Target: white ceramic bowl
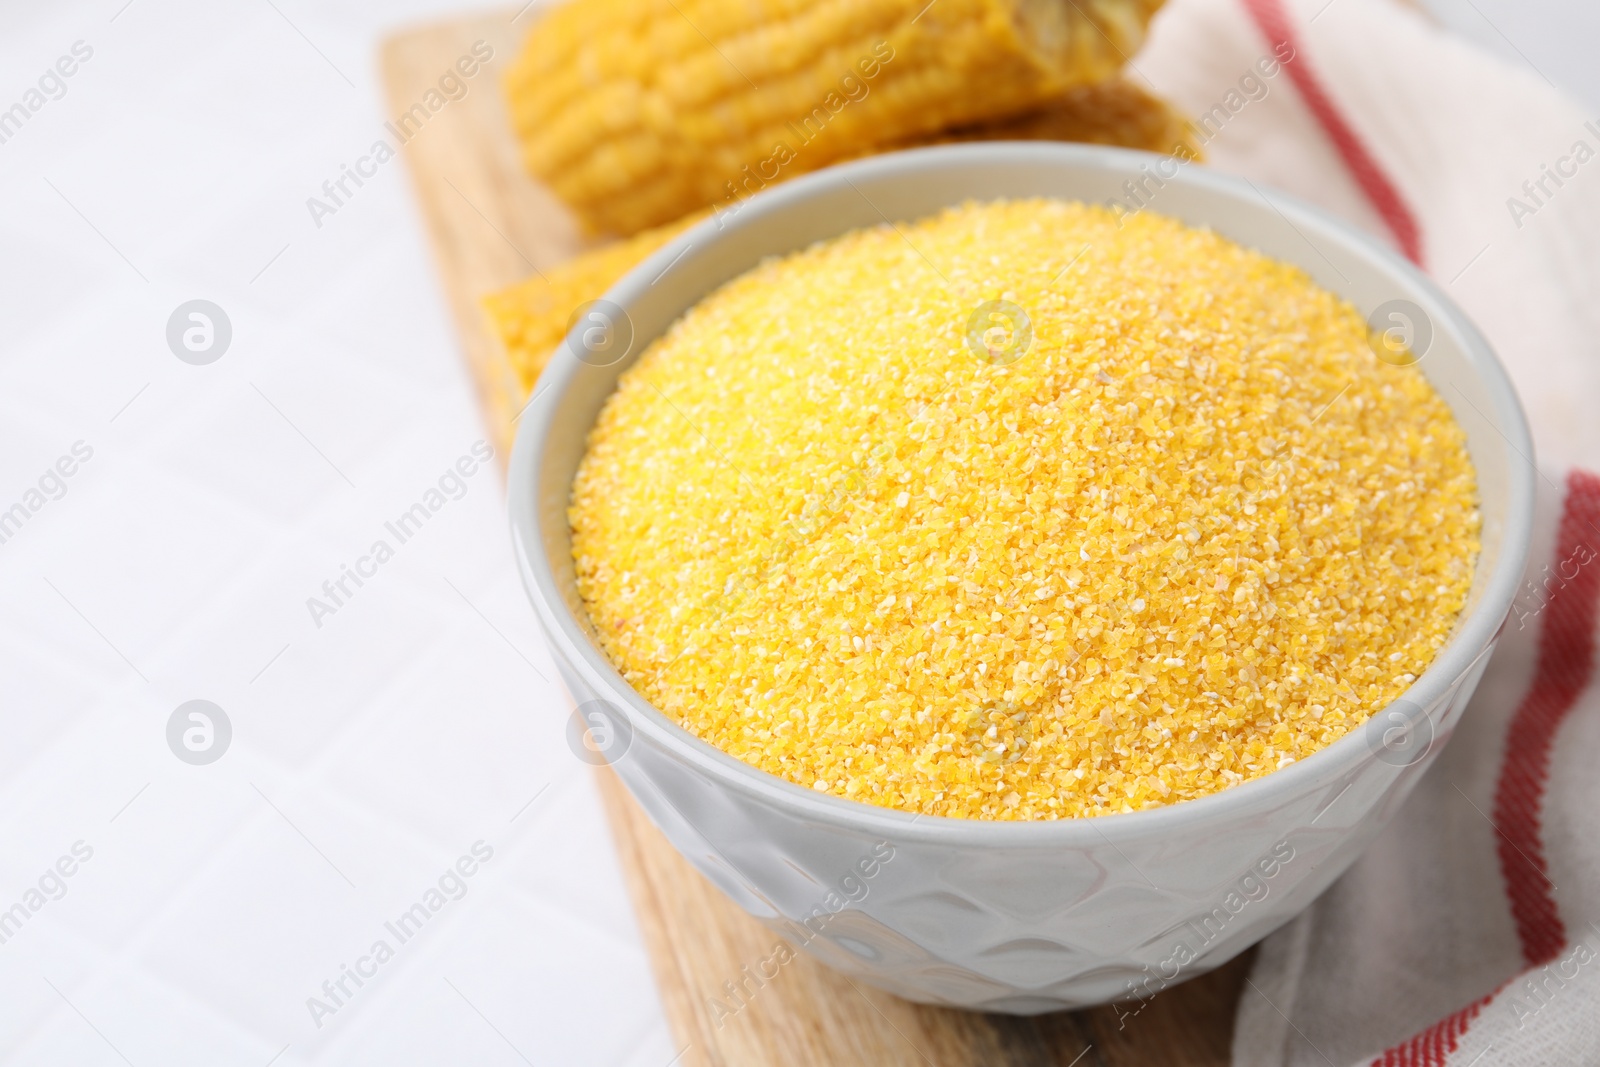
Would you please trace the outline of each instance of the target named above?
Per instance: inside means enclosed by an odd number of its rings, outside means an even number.
[[[795,179],[754,197],[730,220],[703,222],[666,246],[616,285],[606,296],[631,319],[632,349],[610,366],[582,351],[576,329],[553,358],[520,425],[509,471],[513,534],[524,581],[565,683],[591,722],[605,721],[609,760],[642,806],[682,853],[738,904],[796,944],[861,980],[918,1001],[1022,1014],[1141,997],[1225,962],[1300,911],[1343,871],[1390,818],[1453,730],[1486,662],[1512,601],[1528,552],[1533,486],[1530,437],[1513,389],[1484,339],[1433,283],[1395,255],[1323,213],[1232,177],[1142,153],[1062,144],[1003,143],[935,147],[873,158]],[[1467,607],[1452,640],[1399,702],[1329,748],[1266,777],[1190,803],[1084,820],[991,822],[915,816],[806,790],[728,756],[672,723],[628,685],[598,647],[575,586],[565,508],[587,433],[620,373],[691,304],[763,258],[886,219],[913,220],[964,200],[1041,195],[1098,202],[1125,198],[1124,182],[1159,176],[1152,209],[1297,265],[1368,314],[1399,300],[1419,333],[1432,332],[1420,366],[1466,430],[1482,497],[1483,549]],[[773,961],[751,961],[751,973],[776,970]]]

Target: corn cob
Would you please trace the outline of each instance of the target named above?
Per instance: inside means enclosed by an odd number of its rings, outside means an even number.
[[[559,6],[537,24],[508,78],[511,112],[527,167],[570,205],[589,229],[627,235],[731,198],[740,198],[775,180],[893,144],[1034,109],[1073,87],[1108,80],[1138,47],[1149,19],[1162,0],[752,0],[585,0]]]
[[[552,353],[565,335],[571,314],[581,304],[601,297],[617,280],[662,245],[705,215],[698,213],[668,225],[647,230],[632,237],[586,252],[555,268],[483,298],[482,306],[527,396]]]
[[[1191,161],[1203,158],[1191,124],[1161,100],[1130,81],[1115,77],[1105,82],[1070,89],[1038,109],[995,122],[945,131],[916,144],[993,140],[1055,140],[1110,145],[1175,155]]]
[[[597,298],[639,262],[707,213],[697,212],[674,223],[645,230],[628,239],[603,246],[483,299],[483,306],[526,395],[566,331],[571,313],[581,304]],[[953,130],[888,148],[957,141],[1000,140],[1067,140],[1120,146],[1180,155],[1192,160],[1202,156],[1189,124],[1161,101],[1127,80],[1115,79],[1066,91],[1041,108],[998,122]]]

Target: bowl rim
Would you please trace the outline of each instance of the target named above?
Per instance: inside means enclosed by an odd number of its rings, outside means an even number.
[[[719,785],[811,823],[892,841],[1022,847],[1087,847],[1201,829],[1232,818],[1246,818],[1348,777],[1376,756],[1357,728],[1301,761],[1197,799],[1133,811],[1044,820],[984,820],[912,813],[804,788],[726,753],[678,725],[636,691],[590,638],[566,603],[548,560],[539,524],[536,485],[556,411],[584,365],[559,348],[546,367],[522,413],[508,468],[508,504],[514,551],[524,583],[555,657],[582,675],[584,683],[625,712],[635,745],[644,737]],[[1492,423],[1507,447],[1508,491],[1501,553],[1484,579],[1478,604],[1459,621],[1455,633],[1425,671],[1389,708],[1408,701],[1412,718],[1423,716],[1492,646],[1514,600],[1531,544],[1534,484],[1531,434],[1512,383],[1486,339],[1454,301],[1418,268],[1349,223],[1275,189],[1270,200],[1254,181],[1188,165],[1170,180],[1231,198],[1247,210],[1277,213],[1298,229],[1330,238],[1405,279],[1435,305],[1462,342],[1467,363],[1493,396]],[[951,163],[1058,164],[1101,169],[1137,179],[1140,167],[1168,157],[1136,150],[1063,143],[988,142],[919,148],[875,156],[799,176],[747,198],[732,220],[708,217],[665,244],[610,288],[604,298],[628,309],[662,273],[689,252],[774,214],[802,211],[813,198],[855,181],[902,175]]]

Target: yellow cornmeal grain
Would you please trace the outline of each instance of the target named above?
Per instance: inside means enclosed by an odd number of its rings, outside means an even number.
[[[909,811],[988,819],[1048,819],[1133,810],[1200,797],[1284,767],[1343,736],[1406,689],[1446,640],[1467,595],[1479,542],[1475,479],[1460,427],[1418,371],[1376,359],[1361,314],[1294,268],[1150,212],[1124,217],[1077,203],[1023,200],[962,206],[916,224],[861,230],[759,266],[703,300],[646,351],[604,407],[575,481],[570,512],[580,589],[606,652],[640,693],[691,731],[742,760],[808,788]],[[978,357],[1021,347],[1001,329],[967,342],[972,309],[996,299],[1025,310],[1033,340],[1015,363]]]

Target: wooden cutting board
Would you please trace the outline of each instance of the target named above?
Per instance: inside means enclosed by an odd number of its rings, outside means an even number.
[[[1114,1007],[1025,1018],[981,1014],[916,1005],[848,980],[801,955],[719,1028],[710,1006],[742,967],[770,957],[778,937],[737,908],[676,853],[609,770],[600,769],[599,786],[675,1039],[676,1067],[810,1067],[839,1064],[897,1067],[1112,1067],[1158,1065],[1220,1065],[1228,1063],[1235,1005],[1244,982],[1249,957],[1160,994],[1134,1017]],[[400,33],[383,44],[381,64],[392,128],[385,139],[401,140],[446,292],[492,428],[507,455],[513,418],[524,397],[478,305],[481,296],[561,262],[585,247],[575,224],[559,201],[523,173],[502,97],[502,74],[539,8],[494,13]],[[459,89],[439,83],[476,44],[494,57]]]

